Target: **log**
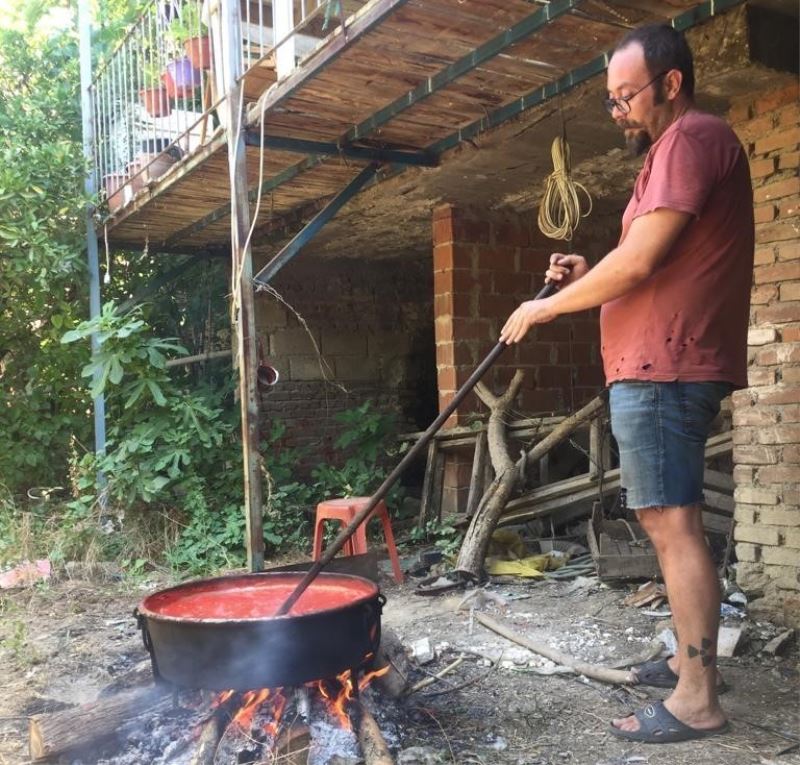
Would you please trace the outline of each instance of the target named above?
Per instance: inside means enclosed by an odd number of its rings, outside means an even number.
[[[474,612],[475,619],[489,629],[537,654],[545,657],[559,665],[571,668],[577,673],[602,682],[617,684],[635,684],[636,680],[633,673],[592,664],[584,662],[573,657],[543,644],[537,643],[516,632],[506,625],[481,612]]]
[[[203,724],[191,765],[212,765],[214,761],[216,751],[222,732],[222,727],[220,717],[216,709],[204,724]]]
[[[359,703],[358,708],[359,721],[358,730],[358,739],[366,765],[395,765],[395,762],[377,723],[373,716],[365,706]]]
[[[543,439],[514,463],[510,460],[503,436],[502,413],[501,409],[512,386],[502,397],[487,396],[484,402],[492,408],[489,433],[489,449],[497,475],[472,519],[464,538],[455,567],[456,572],[464,578],[478,582],[481,578],[483,565],[491,536],[526,465],[530,462],[536,462],[583,424],[601,413],[605,409],[606,395],[601,393],[576,413],[567,418]],[[483,398],[486,393],[485,387],[482,391],[476,385],[476,393]],[[492,417],[495,417],[495,426],[492,430]]]
[[[141,715],[171,703],[171,697],[167,689],[157,686],[137,689],[75,707],[52,713],[35,715],[29,719],[29,754],[32,761],[37,762],[71,752],[86,751],[113,737],[121,726]]]
[[[264,765],[275,763],[282,765],[307,765],[311,742],[311,732],[308,726],[301,722],[296,721],[287,729],[281,733],[276,743],[274,753],[269,759],[263,760]]]

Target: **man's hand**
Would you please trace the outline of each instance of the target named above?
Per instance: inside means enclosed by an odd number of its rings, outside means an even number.
[[[515,344],[524,338],[530,327],[536,324],[549,322],[557,316],[552,306],[552,298],[541,299],[523,302],[510,316],[503,327],[499,340],[507,344]]]
[[[588,272],[589,268],[584,257],[574,254],[569,254],[553,253],[550,258],[550,264],[546,273],[546,282],[555,282],[558,287],[563,287],[576,281],[582,277]]]

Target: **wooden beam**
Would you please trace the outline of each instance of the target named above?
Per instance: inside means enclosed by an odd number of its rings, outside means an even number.
[[[241,88],[241,23],[239,2],[221,4],[224,49],[227,53],[226,88],[228,95],[225,105],[228,111],[227,128],[229,171],[231,198],[232,298],[234,302],[233,320],[238,360],[246,524],[246,544],[249,569],[253,572],[261,571],[264,565],[263,508],[261,465],[259,450],[259,401],[257,387],[257,354],[252,259],[249,239],[250,221]]]

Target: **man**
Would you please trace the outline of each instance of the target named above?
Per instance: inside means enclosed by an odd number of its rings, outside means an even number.
[[[601,305],[601,341],[605,375],[610,388],[611,426],[620,450],[621,477],[628,501],[654,545],[665,582],[678,638],[679,652],[667,662],[653,662],[638,668],[639,681],[675,689],[664,703],[651,704],[629,717],[612,721],[611,733],[621,738],[652,743],[686,740],[722,732],[728,725],[717,698],[716,652],[720,599],[716,571],[705,540],[701,514],[705,440],[722,399],[732,388],[746,386],[746,348],[754,242],[752,195],[747,157],[733,131],[721,119],[696,111],[693,99],[694,81],[692,55],[682,35],[667,25],[636,28],[620,42],[608,65],[606,106],[635,155],[649,150],[623,218],[620,244],[591,269],[580,255],[553,254],[546,277],[560,286],[552,297],[523,303],[508,319],[499,338],[509,344],[519,342],[534,324],[550,321],[557,316]]]

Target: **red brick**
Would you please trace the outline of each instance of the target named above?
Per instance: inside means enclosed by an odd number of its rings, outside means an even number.
[[[759,368],[751,367],[748,371],[747,375],[748,385],[751,387],[759,387],[772,385],[776,383],[777,375],[777,369],[773,368]]]
[[[786,367],[781,370],[781,378],[784,383],[789,384],[800,384],[800,366],[796,366],[792,367]]]
[[[755,141],[755,154],[763,154],[780,149],[795,149],[800,142],[800,127],[794,127],[786,129],[779,130]]]
[[[567,324],[560,322],[549,322],[551,323],[537,325],[535,329],[536,333],[536,339],[540,341],[568,341],[570,338],[570,329]]]
[[[432,232],[432,237],[434,246],[454,242],[453,227],[453,222],[451,217],[443,217],[438,219],[433,219]]]
[[[454,364],[461,366],[467,366],[472,367],[476,366],[479,361],[479,354],[483,352],[483,347],[479,348],[479,343],[476,341],[456,341],[453,345]]]
[[[766,408],[750,407],[746,409],[736,409],[733,413],[733,423],[735,427],[772,425],[778,422],[779,413],[777,408]]]
[[[800,301],[800,281],[793,281],[780,284],[780,300],[785,302],[792,301]]]
[[[797,484],[800,480],[800,465],[780,465],[780,466],[761,467],[757,472],[759,483],[763,485],[786,483]]]
[[[776,158],[772,157],[773,158],[759,159],[755,159],[750,162],[750,171],[752,179],[762,178],[771,175],[775,170],[776,162]]]
[[[749,99],[740,99],[732,103],[727,115],[727,119],[729,123],[739,123],[749,120],[751,116],[751,104]]]
[[[453,320],[452,316],[444,316],[436,317],[434,323],[435,337],[435,341],[438,346],[441,343],[452,341],[453,337]]]
[[[782,424],[771,427],[765,427],[759,428],[756,434],[758,444],[793,444],[800,443],[800,423],[794,423],[792,424]]]
[[[779,303],[772,305],[756,308],[756,319],[758,323],[785,323],[800,320],[800,300],[787,303]]]
[[[437,367],[444,366],[452,366],[455,362],[455,357],[454,344],[451,342],[441,342],[436,344],[435,358]]]
[[[780,261],[788,261],[800,259],[800,242],[796,241],[792,242],[783,242],[777,245],[777,259]]]
[[[796,152],[783,152],[778,158],[778,170],[797,170],[800,165],[800,152],[794,151]]]
[[[454,240],[459,242],[488,244],[490,240],[490,232],[491,228],[489,222],[474,219],[461,217],[459,214],[454,217],[453,232]]]
[[[760,266],[754,269],[754,280],[756,284],[771,283],[800,278],[800,264],[790,262],[770,265]]]
[[[754,219],[756,223],[763,223],[770,222],[775,219],[777,210],[776,205],[769,203],[767,204],[762,204],[754,206]]]
[[[781,341],[789,343],[792,342],[800,342],[800,325],[795,325],[793,326],[786,326],[781,328],[780,332],[781,338],[780,336]]]
[[[456,267],[454,249],[452,243],[434,245],[433,252],[433,267],[434,271],[440,271],[451,270]]]
[[[433,220],[438,220],[446,218],[448,219],[452,217],[455,209],[453,205],[449,203],[446,203],[436,206],[433,210],[432,216]]]
[[[790,104],[798,100],[798,84],[793,82],[786,86],[770,92],[758,99],[753,104],[753,113],[757,115],[762,114],[776,109],[786,104]]]
[[[754,190],[753,195],[754,203],[758,203],[778,199],[786,196],[800,194],[800,177],[794,177],[774,181],[763,185]]]
[[[795,403],[781,408],[781,422],[800,422],[800,404]]]
[[[800,465],[800,445],[792,445],[784,447],[782,454],[783,463],[786,465]]]
[[[735,446],[733,450],[733,459],[737,464],[758,465],[774,465],[778,460],[778,449],[765,446],[754,446]]]
[[[790,127],[798,125],[800,122],[800,105],[795,99],[795,101],[784,106],[779,109],[776,114],[778,125],[781,127]]]
[[[777,350],[773,348],[766,350],[762,350],[755,354],[755,360],[757,365],[764,366],[774,365],[778,363],[778,357]]]
[[[758,266],[759,265],[772,264],[775,260],[775,245],[766,245],[764,246],[758,246],[755,248],[754,259],[754,265]]]
[[[745,445],[753,443],[753,429],[736,428],[732,434],[732,440],[734,445]]]
[[[800,403],[800,389],[792,387],[777,386],[773,389],[768,391],[758,391],[757,398],[758,405],[781,404],[795,404]],[[786,422],[786,412],[782,411],[782,417]]]
[[[773,130],[774,126],[774,122],[773,115],[769,114],[752,120],[741,125],[737,125],[734,129],[737,135],[743,143],[751,142],[767,134]]]
[[[767,284],[754,288],[751,292],[751,305],[761,305],[766,304],[777,298],[778,292],[778,287],[774,284]]]
[[[547,413],[561,410],[563,407],[563,398],[559,391],[551,390],[529,389],[522,392],[521,400],[521,406],[524,412],[528,415],[532,415],[538,413]]]
[[[596,347],[594,343],[588,342],[573,342],[571,345],[571,356],[570,361],[575,364],[584,365],[591,365],[597,362],[595,351]]]
[[[797,216],[800,212],[800,208],[798,208],[798,197],[796,196],[790,199],[782,199],[779,206],[778,215],[781,218],[787,218]]]
[[[453,296],[451,292],[444,292],[446,293],[434,295],[434,316],[453,315]]]

